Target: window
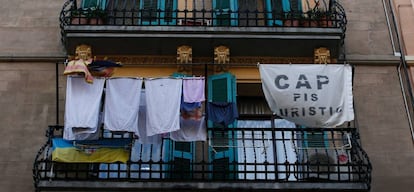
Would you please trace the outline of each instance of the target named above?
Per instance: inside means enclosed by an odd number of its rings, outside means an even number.
[[[140,3],[140,13],[142,20],[140,21],[139,22],[145,25],[175,25],[177,16],[175,15],[177,14],[175,10],[177,9],[177,0],[142,0]]]

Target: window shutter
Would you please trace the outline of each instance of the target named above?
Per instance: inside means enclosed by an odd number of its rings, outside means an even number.
[[[237,162],[237,149],[236,132],[231,131],[227,131],[226,129],[234,127],[238,124],[235,122],[227,127],[222,126],[224,125],[215,124],[210,121],[208,123],[208,127],[214,129],[209,129],[209,137],[211,140],[211,145],[209,148],[210,159],[211,165],[210,169],[212,172],[211,179],[231,179],[237,177],[236,170],[237,172],[237,165],[231,163]],[[236,102],[236,80],[234,76],[229,73],[222,73],[224,74],[213,75],[208,78],[208,101],[213,102]]]
[[[192,178],[192,166],[194,158],[195,146],[195,142],[184,142],[170,141],[172,145],[173,151],[172,163],[171,172],[171,178],[188,179]]]

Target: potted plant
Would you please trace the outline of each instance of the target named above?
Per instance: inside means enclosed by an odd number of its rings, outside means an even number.
[[[84,25],[88,24],[88,20],[87,13],[85,10],[79,9],[75,9],[70,12],[70,18],[71,24],[78,25]]]
[[[306,12],[307,19],[308,20],[304,23],[308,25],[306,26],[323,27],[327,27],[332,26],[332,18],[331,18],[333,14],[332,13],[329,9],[323,8],[319,6],[319,2],[317,2],[314,7]]]

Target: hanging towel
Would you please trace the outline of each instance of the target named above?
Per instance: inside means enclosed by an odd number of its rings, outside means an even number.
[[[106,87],[105,106],[104,128],[111,131],[123,131],[135,133],[135,135],[139,135],[138,130],[138,115],[140,99],[142,84],[142,79],[126,78],[117,78],[115,79],[108,79],[106,83]]]
[[[238,117],[238,115],[237,104],[233,102],[208,102],[207,112],[208,114],[209,120],[210,120],[215,123],[224,124],[222,125],[226,126],[234,122]]]
[[[184,78],[183,81],[183,92],[184,102],[189,103],[200,102],[205,101],[205,81],[204,77],[199,77],[195,78]]]
[[[92,134],[97,132],[102,94],[105,80],[100,78],[95,79],[93,84],[88,84],[81,78],[74,77],[68,76],[67,81],[65,119],[64,133],[63,137],[67,140],[73,140],[84,139],[88,138],[85,135],[81,136],[83,134]]]
[[[181,117],[180,120],[180,130],[176,131],[170,133],[170,138],[175,141],[185,141],[189,142],[194,141],[206,141],[207,137],[206,132],[207,134],[204,117],[198,120],[196,119],[185,119]]]
[[[86,82],[91,83],[93,82],[93,77],[87,67],[92,61],[92,59],[85,60],[81,59],[77,59],[79,60],[73,60],[68,62],[67,66],[66,66],[64,71],[64,75],[75,75],[79,74],[84,76]]]
[[[147,112],[147,123],[146,121],[147,136],[171,132],[180,129],[180,108],[182,88],[182,79],[159,78],[157,79],[149,79],[145,81],[146,96]]]
[[[162,143],[162,137],[160,134],[151,136],[147,136],[146,120],[147,116],[146,101],[145,91],[144,88],[141,92],[139,108],[138,117],[139,121],[138,122],[138,137],[139,139],[137,141],[142,144],[157,144],[157,145]]]

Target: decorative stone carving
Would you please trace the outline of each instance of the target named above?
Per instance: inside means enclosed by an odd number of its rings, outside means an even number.
[[[314,63],[317,64],[326,64],[331,63],[330,52],[330,50],[324,47],[319,47],[321,48],[316,48],[314,51]]]
[[[191,66],[185,64],[191,64],[192,62],[192,47],[190,46],[184,45],[177,47],[177,63],[180,64],[176,67],[178,67],[178,72],[183,72],[187,71],[190,72],[191,70]]]
[[[219,46],[214,49],[214,67],[216,72],[228,71],[228,65],[230,62],[230,50],[228,47],[224,46]]]
[[[75,52],[75,59],[80,59],[87,60],[92,59],[92,50],[91,46],[83,44],[82,44],[78,46],[77,45]]]
[[[177,48],[177,63],[182,64],[188,63],[192,63],[192,47],[185,45],[184,45]]]

